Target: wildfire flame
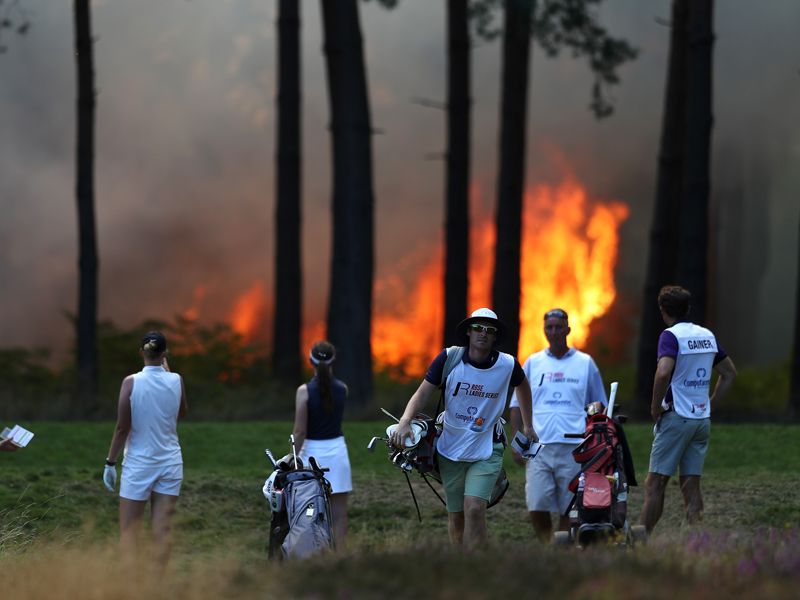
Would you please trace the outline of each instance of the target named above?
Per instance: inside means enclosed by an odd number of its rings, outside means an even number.
[[[237,298],[231,311],[228,320],[232,329],[243,337],[246,341],[250,341],[259,336],[260,330],[271,302],[266,290],[265,284],[261,281],[257,281]]]
[[[593,321],[607,312],[615,299],[614,271],[619,247],[619,227],[629,214],[627,206],[619,202],[590,202],[585,188],[570,178],[558,186],[539,185],[527,193],[524,202],[521,273],[521,293],[519,357],[521,361],[547,344],[542,331],[542,316],[549,308],[560,307],[569,312],[571,332],[568,342],[573,346],[585,347]],[[399,376],[417,376],[423,373],[429,362],[442,347],[443,297],[443,249],[441,243],[426,249],[425,258],[411,288],[394,268],[391,275],[376,280],[371,342],[376,367],[389,370]],[[468,305],[470,311],[482,306],[491,306],[491,290],[496,234],[492,219],[478,218],[471,234]],[[228,320],[232,328],[248,341],[262,331],[272,303],[262,282],[256,282],[236,299]],[[325,337],[325,323],[319,319],[305,326],[302,333],[303,353],[315,341]]]

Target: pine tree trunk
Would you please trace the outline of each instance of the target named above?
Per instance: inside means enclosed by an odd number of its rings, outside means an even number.
[[[295,0],[280,0],[278,19],[278,68],[276,198],[275,219],[276,259],[275,280],[275,306],[273,336],[273,372],[282,380],[296,385],[301,379],[301,356],[300,341],[302,317],[301,213],[301,88],[300,3]]]
[[[710,169],[711,135],[713,122],[712,111],[712,96],[713,0],[692,0],[688,6],[687,51],[687,95],[684,181],[681,210],[681,230],[679,248],[678,281],[692,292],[692,312],[690,317],[693,322],[704,324],[707,312]]]
[[[497,240],[493,284],[493,308],[507,328],[507,334],[498,346],[501,350],[516,355],[518,348],[520,322],[522,201],[524,195],[528,88],[528,75],[530,48],[530,25],[534,0],[507,0],[504,21],[500,148],[499,161],[498,196],[496,219]]]
[[[642,303],[642,312],[637,357],[636,400],[639,411],[644,415],[649,414],[650,399],[655,371],[658,334],[664,326],[657,305],[657,295],[663,285],[676,283],[677,271],[678,237],[681,222],[680,207],[684,165],[686,82],[686,31],[689,0],[673,0],[670,49],[658,165],[656,195],[649,241],[648,259]]]
[[[448,0],[448,87],[446,205],[444,294],[445,300],[443,340],[446,346],[464,342],[455,338],[455,328],[467,313],[469,242],[469,190],[471,137],[470,132],[471,99],[470,94],[470,43],[468,21],[468,0]]]
[[[373,269],[373,217],[374,205],[372,175],[371,124],[357,0],[339,0],[335,2],[321,0],[323,18],[324,40],[331,120],[333,167],[333,248],[327,327],[329,340],[337,347],[336,374],[349,385],[351,402],[357,406],[364,406],[372,400],[371,322]]]
[[[91,416],[96,410],[97,363],[98,261],[94,204],[94,126],[96,101],[94,87],[93,44],[91,25],[91,10],[89,0],[74,0],[75,50],[77,85],[76,117],[77,121],[76,150],[76,194],[78,218],[79,255],[78,265],[79,273],[76,352],[79,410],[83,416]]]

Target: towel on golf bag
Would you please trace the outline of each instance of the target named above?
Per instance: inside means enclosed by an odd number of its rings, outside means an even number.
[[[285,537],[280,542],[281,554],[287,558],[303,558],[333,548],[329,499],[330,486],[326,479],[312,470],[286,471],[282,483],[285,519]]]

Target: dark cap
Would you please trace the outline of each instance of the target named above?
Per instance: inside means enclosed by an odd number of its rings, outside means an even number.
[[[161,332],[155,331],[151,331],[144,335],[141,341],[141,349],[154,354],[159,354],[163,352],[167,349],[167,344],[165,336]]]

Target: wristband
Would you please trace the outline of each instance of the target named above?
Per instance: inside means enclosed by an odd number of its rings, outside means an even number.
[[[105,462],[106,466],[114,467],[117,464],[116,461],[112,461],[107,458]]]

